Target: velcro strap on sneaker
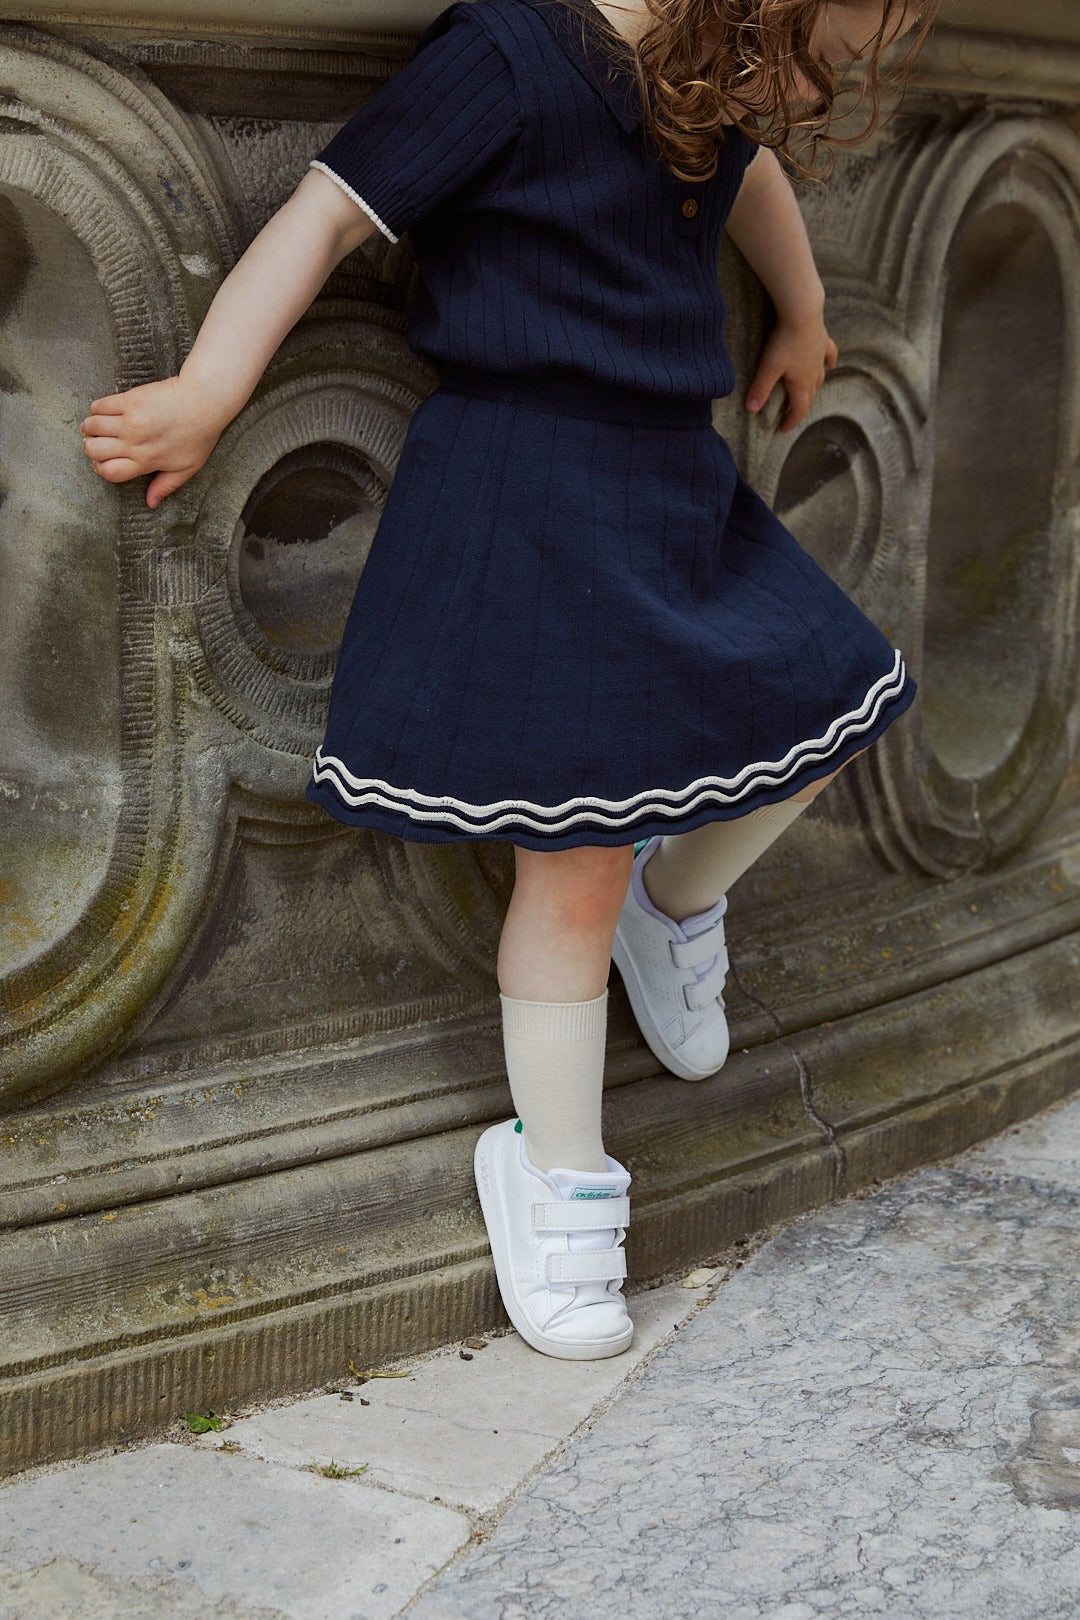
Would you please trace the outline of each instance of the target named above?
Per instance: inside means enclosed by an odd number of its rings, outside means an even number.
[[[552,1285],[610,1281],[624,1279],[626,1275],[626,1258],[624,1250],[620,1247],[601,1251],[579,1251],[549,1255],[546,1260],[546,1280]]]
[[[702,979],[684,986],[684,1000],[690,1009],[701,1009],[707,1007],[714,999],[721,999],[726,977],[727,965],[726,951]]]
[[[572,1199],[555,1202],[537,1203],[533,1205],[533,1230],[538,1231],[578,1232],[628,1227],[630,1219],[630,1199],[626,1196],[583,1199]]]
[[[724,950],[724,932],[721,918],[712,928],[684,942],[669,941],[670,951],[674,965],[681,968],[693,968],[708,962],[711,958]]]

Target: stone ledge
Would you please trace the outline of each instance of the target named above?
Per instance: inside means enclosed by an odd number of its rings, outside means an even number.
[[[203,39],[257,36],[266,40],[353,41],[382,37],[414,37],[443,7],[439,0],[368,0],[362,7],[345,0],[192,0],[83,0],[74,4],[69,0],[9,0],[0,6],[0,20],[6,20],[154,33],[162,36],[193,35]]]
[[[268,39],[347,42],[384,36],[414,36],[443,9],[443,0],[366,0],[362,6],[347,0],[21,0],[0,0],[0,20],[7,20],[192,35],[202,38],[261,36]],[[940,40],[953,35],[962,43],[964,35],[1001,35],[1058,46],[1080,44],[1080,12],[1065,0],[945,0],[934,34]]]
[[[1067,1095],[1080,1085],[1080,1012],[1070,994],[1080,953],[1080,934],[1071,934],[923,993],[740,1053],[721,1077],[695,1086],[658,1078],[620,1086],[609,1096],[609,1138],[634,1172],[639,1193],[629,1247],[631,1274],[639,1284],[884,1178],[954,1153]],[[335,1280],[326,1275],[297,1304],[271,1298],[207,1300],[201,1326],[145,1320],[139,1331],[101,1335],[102,1278],[66,1279],[51,1315],[37,1302],[22,1318],[21,1340],[0,1381],[0,1473],[81,1454],[107,1444],[159,1434],[190,1404],[223,1410],[346,1376],[350,1359],[359,1368],[504,1324],[468,1175],[474,1131],[462,1130],[338,1161],[334,1175],[369,1183],[370,1196],[359,1203],[343,1189],[334,1244],[343,1236],[355,1255]],[[253,1193],[270,1228],[296,1214],[297,1175],[326,1178],[327,1166],[265,1178]]]
[[[1032,103],[1048,102],[1074,104],[1080,99],[1080,33],[1066,32],[1057,40],[1019,28],[1011,32],[941,28],[931,33],[910,77],[913,92],[975,96]]]

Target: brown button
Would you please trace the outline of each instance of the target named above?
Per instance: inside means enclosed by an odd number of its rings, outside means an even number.
[[[684,218],[688,219],[693,219],[697,214],[699,206],[698,202],[695,198],[689,197],[683,201],[681,208],[681,212]]]

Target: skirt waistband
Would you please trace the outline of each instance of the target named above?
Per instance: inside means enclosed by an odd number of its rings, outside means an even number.
[[[631,425],[700,429],[712,425],[711,400],[676,400],[574,376],[512,376],[445,363],[439,366],[440,389],[494,402],[531,407],[572,416]]]

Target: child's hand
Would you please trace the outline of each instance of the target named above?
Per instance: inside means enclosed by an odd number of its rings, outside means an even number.
[[[211,414],[204,397],[196,396],[179,378],[173,377],[92,401],[90,413],[80,425],[84,448],[96,472],[108,481],[118,483],[155,473],[146,491],[146,503],[152,510],[200,469],[207,460],[226,422]]]
[[[826,370],[836,367],[839,353],[819,316],[802,321],[780,318],[768,338],[747,396],[746,407],[753,414],[763,409],[778,382],[783,382],[787,398],[787,408],[779,425],[782,432],[791,431],[803,420],[825,379]]]

